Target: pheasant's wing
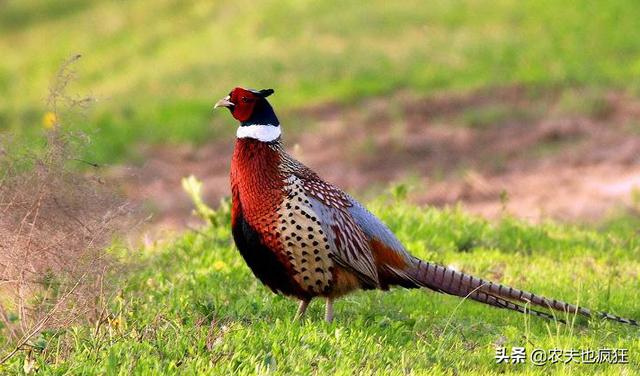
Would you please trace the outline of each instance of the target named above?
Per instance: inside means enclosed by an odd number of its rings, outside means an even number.
[[[335,253],[332,257],[336,263],[346,268],[355,272],[366,285],[373,287],[377,287],[379,283],[377,270],[371,249],[365,235],[345,208],[341,208],[330,206],[325,203],[311,193],[308,193],[310,201],[314,211],[320,218],[324,230]]]
[[[318,218],[332,248],[331,258],[341,266],[355,272],[366,285],[373,287],[378,287],[379,283],[376,265],[367,237],[350,213],[349,208],[351,204],[350,197],[339,189],[323,181],[309,169],[288,156],[285,165],[290,175],[292,180],[297,180],[302,187],[313,211]]]

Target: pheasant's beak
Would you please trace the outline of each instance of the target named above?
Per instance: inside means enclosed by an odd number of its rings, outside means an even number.
[[[230,96],[228,96],[220,100],[214,105],[214,109],[221,107],[225,107],[230,108],[235,106],[235,104],[234,103],[230,101]]]

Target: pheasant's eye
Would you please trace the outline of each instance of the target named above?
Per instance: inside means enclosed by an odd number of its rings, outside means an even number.
[[[247,103],[250,102],[249,98],[245,97],[242,97],[241,100],[243,103]]]

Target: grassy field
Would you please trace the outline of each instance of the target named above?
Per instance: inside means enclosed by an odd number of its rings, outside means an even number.
[[[640,366],[640,329],[596,320],[589,322],[578,319],[571,325],[557,324],[426,291],[394,289],[390,292],[360,292],[337,302],[335,323],[327,324],[322,319],[322,304],[315,301],[303,322],[292,322],[296,303],[267,291],[253,276],[231,243],[227,212],[218,212],[219,226],[211,226],[200,232],[191,232],[172,243],[146,249],[135,260],[136,269],[112,304],[112,319],[96,333],[93,328],[79,327],[66,333],[45,333],[36,342],[45,352],[33,352],[41,374],[245,374],[456,374],[507,374],[525,371],[531,374],[634,374]],[[597,309],[637,318],[640,314],[639,287],[640,239],[627,236],[639,223],[626,220],[612,221],[599,232],[550,223],[535,227],[507,218],[494,225],[456,210],[418,209],[385,196],[371,203],[372,210],[386,221],[413,253],[425,259],[456,266],[474,274]],[[608,365],[560,364],[544,366],[494,364],[495,346],[525,346],[528,350],[625,348],[629,350],[629,364]],[[0,373],[17,373],[23,367],[23,352],[3,368]]]
[[[326,102],[353,102],[367,96],[387,94],[402,89],[424,96],[442,90],[464,90],[520,83],[534,88],[576,86],[619,88],[636,92],[640,86],[640,32],[636,22],[640,6],[637,1],[575,2],[500,0],[407,2],[369,1],[366,7],[359,1],[323,2],[289,1],[139,1],[111,2],[96,0],[11,0],[0,3],[0,98],[0,130],[10,130],[26,140],[39,131],[46,108],[47,88],[61,62],[78,52],[85,56],[77,65],[78,79],[69,92],[92,95],[98,100],[78,125],[98,140],[90,151],[93,161],[119,161],[136,155],[136,143],[206,142],[220,134],[232,134],[225,117],[211,115],[212,103],[236,85],[276,88],[273,101],[288,124],[299,124],[289,111]]]

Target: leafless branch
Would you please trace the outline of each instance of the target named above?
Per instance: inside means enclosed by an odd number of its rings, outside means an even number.
[[[69,161],[83,161],[78,147],[85,139],[67,130],[62,113],[85,108],[93,99],[89,97],[78,97],[66,93],[70,83],[77,75],[72,66],[79,58],[78,54],[63,64],[52,83],[47,102],[57,124],[45,133],[46,148],[26,154],[11,149],[13,145],[4,138],[0,138],[0,322],[12,347],[0,361],[1,365],[26,346],[43,330],[66,327],[79,322],[96,320],[96,331],[109,314],[106,304],[107,296],[114,291],[111,279],[115,276],[117,262],[107,250],[113,238],[127,230],[132,222],[132,209],[128,202],[113,191],[112,184],[104,184],[100,169],[80,170],[78,164]]]

